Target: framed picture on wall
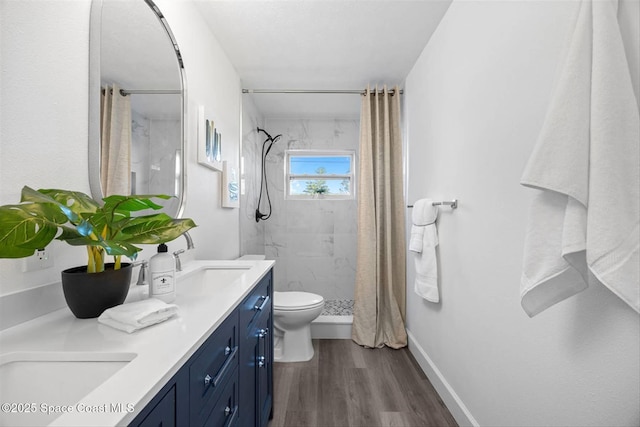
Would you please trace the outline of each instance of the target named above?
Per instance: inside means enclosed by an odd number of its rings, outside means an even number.
[[[198,163],[211,169],[218,171],[222,171],[222,160],[221,155],[222,141],[220,132],[215,126],[212,114],[203,106],[198,106]]]
[[[222,196],[222,207],[229,208],[239,208],[239,199],[240,195],[239,190],[238,167],[226,161],[223,162]]]

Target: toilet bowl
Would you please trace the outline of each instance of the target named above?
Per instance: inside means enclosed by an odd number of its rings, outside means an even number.
[[[283,292],[274,291],[273,304],[273,319],[275,331],[274,338],[274,360],[280,362],[295,362],[308,361],[313,357],[314,353],[311,337],[310,325],[321,313],[324,306],[324,298],[317,294],[293,291]]]

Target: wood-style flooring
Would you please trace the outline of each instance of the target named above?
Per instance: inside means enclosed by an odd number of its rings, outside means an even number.
[[[308,362],[274,364],[274,402],[273,417],[268,427],[345,426],[439,426],[457,426],[456,422],[407,348],[395,350],[386,347],[379,349],[367,349],[359,346],[350,340],[313,340],[315,356]]]

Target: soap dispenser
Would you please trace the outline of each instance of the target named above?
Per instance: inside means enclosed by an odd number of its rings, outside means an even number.
[[[172,303],[175,299],[175,261],[173,256],[168,253],[168,247],[163,243],[158,246],[157,254],[151,257],[149,261],[150,278],[149,295],[152,298],[157,298],[167,303]]]

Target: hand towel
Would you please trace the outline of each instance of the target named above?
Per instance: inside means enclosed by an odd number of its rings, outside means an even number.
[[[521,306],[530,317],[587,288],[589,280],[598,280],[636,311],[640,312],[640,190],[640,166],[639,162],[640,118],[617,20],[617,1],[593,1],[582,1],[565,64],[557,84],[541,133],[521,179],[522,185],[542,190],[532,202],[526,236],[521,284]]]
[[[423,242],[424,227],[431,224],[435,223],[437,217],[438,209],[433,206],[432,200],[428,199],[420,199],[414,203],[412,214],[412,221],[411,234],[409,246],[409,250],[418,253],[422,252]]]
[[[438,238],[436,226],[436,222],[438,213],[438,208],[434,206],[432,200],[426,199],[422,199],[417,201],[414,205],[412,216],[412,233],[411,242],[418,239],[413,236],[419,234],[420,238],[419,244],[415,242],[414,247],[419,246],[418,250],[414,250],[410,243],[410,250],[414,252],[414,259],[416,274],[414,285],[414,291],[420,296],[428,301],[436,303],[439,302],[438,279],[437,259],[436,248],[438,244]],[[420,229],[420,233],[414,232],[414,228]]]
[[[135,331],[164,321],[172,317],[177,314],[178,308],[175,304],[168,304],[156,298],[152,298],[144,300],[120,305],[106,310],[102,313],[98,319],[99,322],[117,329],[130,333]]]

